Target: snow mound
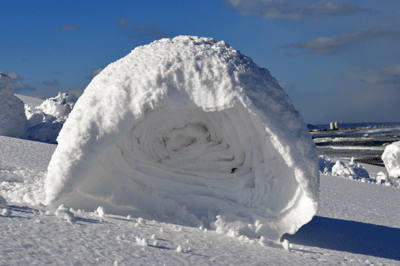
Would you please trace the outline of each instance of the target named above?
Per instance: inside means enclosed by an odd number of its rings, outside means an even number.
[[[304,224],[310,221],[317,211],[319,178],[317,150],[300,115],[294,108],[290,99],[267,69],[260,68],[249,58],[222,41],[218,42],[210,38],[181,36],[171,39],[163,39],[135,49],[127,56],[111,64],[92,80],[70,114],[58,137],[58,146],[50,162],[46,179],[46,203],[56,207],[62,203],[77,208],[92,210],[101,204],[107,213],[127,215],[139,210],[142,214],[167,220],[176,218],[194,226],[201,224],[216,226],[219,231],[229,233],[232,229],[254,237],[265,236],[273,240],[279,240],[281,235],[287,232],[293,234]],[[215,222],[217,215],[222,222]]]
[[[14,89],[13,84],[11,78],[4,74],[0,72],[0,135],[20,138],[25,136],[26,130],[26,117],[24,111],[24,105],[22,101],[14,95]]]
[[[55,142],[61,129],[69,114],[73,108],[73,103],[68,102],[69,97],[67,93],[63,93],[59,92],[57,96],[46,99],[40,106],[34,107],[28,104],[25,104],[25,113],[28,120],[27,123],[28,130],[27,131],[27,138],[31,140],[44,141]]]
[[[386,146],[384,151],[382,155],[382,160],[390,176],[396,177],[400,177],[400,141],[398,141]]]
[[[357,181],[373,183],[381,185],[390,186],[397,186],[393,181],[389,179],[387,175],[384,172],[380,171],[376,173],[369,173],[361,164],[354,161],[353,157],[350,162],[346,164],[346,163],[337,159],[335,163],[331,161],[331,159],[322,155],[319,158],[320,173],[325,175],[329,175],[336,176],[343,178]]]

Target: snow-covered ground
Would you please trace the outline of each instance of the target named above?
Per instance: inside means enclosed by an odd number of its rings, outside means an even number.
[[[24,95],[16,94],[15,95],[15,96],[22,100],[25,104],[31,105],[33,107],[37,107],[41,105],[45,100],[37,98]]]
[[[2,206],[0,218],[0,265],[250,265],[400,265],[399,241],[400,237],[400,213],[399,209],[400,193],[397,180],[393,180],[393,186],[379,185],[375,182],[355,181],[345,177],[321,174],[320,197],[318,213],[311,222],[305,225],[293,236],[286,235],[282,238],[289,239],[289,251],[282,246],[269,246],[258,239],[222,234],[209,229],[184,226],[177,223],[166,223],[162,220],[144,219],[139,216],[123,216],[104,214],[100,210],[89,212],[74,210],[57,210],[36,203],[44,200],[44,181],[46,169],[56,145],[0,136],[0,195],[6,199],[8,206]],[[387,175],[385,168],[374,166],[362,165],[373,178],[381,172]],[[350,162],[342,161],[348,167]]]

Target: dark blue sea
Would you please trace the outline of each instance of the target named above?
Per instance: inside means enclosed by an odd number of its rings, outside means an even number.
[[[400,125],[400,122],[371,122],[351,123],[340,123],[339,121],[339,129],[349,128],[353,127],[360,128],[369,127],[371,128],[381,126],[386,126],[390,127]],[[330,129],[330,124],[319,124],[315,125],[311,124],[307,124],[308,129],[311,130],[317,130]]]

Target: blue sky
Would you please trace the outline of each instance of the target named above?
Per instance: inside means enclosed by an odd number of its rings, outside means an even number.
[[[164,37],[171,38],[180,35],[192,35],[223,40],[252,59],[261,67],[267,68],[289,95],[307,123],[352,122],[400,122],[400,0],[367,0],[361,1],[339,0],[301,0],[297,1],[281,0],[253,0],[169,1],[148,0],[138,1],[46,1],[21,1],[15,0],[2,3],[0,21],[0,71],[8,74],[13,78],[16,93],[40,97],[54,96],[60,91],[79,96],[95,74],[111,63],[125,56],[134,48]]]

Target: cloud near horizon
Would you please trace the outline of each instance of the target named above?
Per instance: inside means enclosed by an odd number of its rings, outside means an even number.
[[[227,0],[226,3],[228,7],[240,11],[242,15],[250,15],[263,17],[269,19],[279,18],[279,19],[295,21],[304,18],[317,18],[322,15],[341,16],[362,12],[366,12],[373,13],[371,9],[362,8],[355,4],[341,3],[344,1],[323,0],[316,4],[309,4],[305,1],[275,0]]]
[[[124,17],[120,19],[119,18],[117,25],[121,33],[132,37],[132,36],[140,38],[147,37],[149,37],[153,39],[159,39],[168,37],[168,34],[159,30],[162,26],[162,24],[145,24],[141,23],[141,24],[134,25],[130,22],[128,18]]]
[[[14,82],[14,93],[18,93],[24,91],[35,91],[38,90],[34,87],[32,87],[28,85],[23,84],[21,81],[16,81],[18,82]]]
[[[390,85],[394,85],[400,89],[400,64],[391,64],[393,65],[380,69],[364,68],[357,66],[352,68],[349,73],[349,77],[362,82],[371,84]]]
[[[290,48],[302,50],[304,52],[301,54],[331,54],[337,51],[350,44],[364,42],[372,39],[389,35],[396,35],[400,33],[399,31],[385,29],[382,27],[378,26],[372,28],[365,31],[359,31],[351,33],[345,33],[338,35],[334,35],[330,37],[319,37],[300,42],[287,44],[279,47],[284,48]],[[291,56],[291,53],[286,54]]]
[[[4,74],[8,75],[12,80],[22,80],[22,78],[15,72],[8,72]]]
[[[57,30],[70,31],[75,31],[79,30],[79,27],[75,25],[69,24],[65,24],[67,25],[63,25],[59,27],[54,27],[53,30]]]

